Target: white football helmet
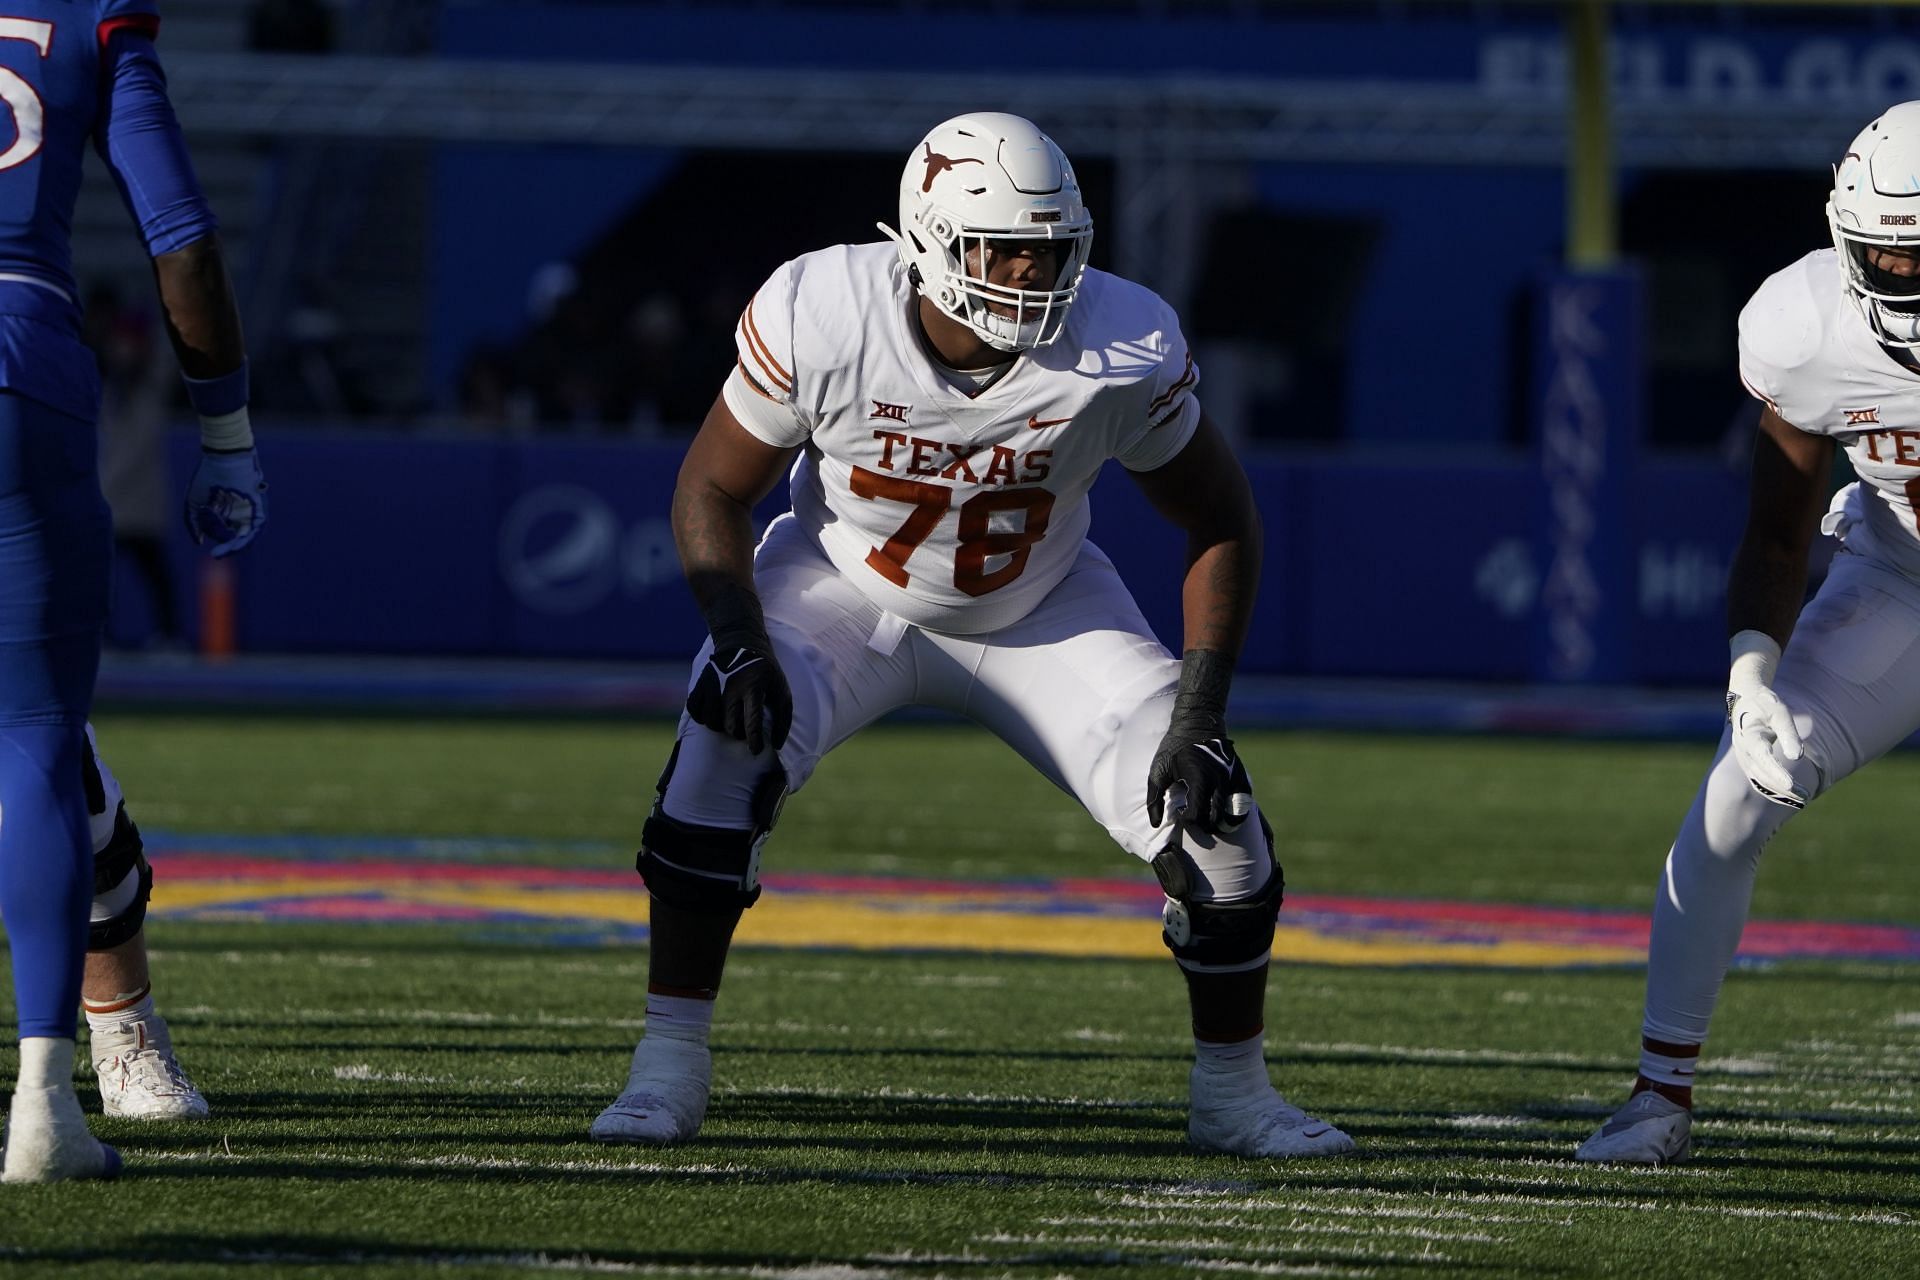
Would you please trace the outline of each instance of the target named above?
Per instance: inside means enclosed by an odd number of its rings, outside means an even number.
[[[1047,345],[1058,337],[1083,276],[1092,240],[1092,223],[1069,161],[1052,140],[1025,118],[1003,113],[970,113],[937,125],[909,155],[900,184],[898,232],[882,223],[879,228],[893,240],[915,286],[944,313],[961,322],[998,351],[1019,351]],[[1038,240],[1063,242],[1051,289],[1021,289],[987,281],[990,241]]]
[[[1871,329],[1882,343],[1894,347],[1920,348],[1920,276],[1901,275],[1873,266],[1867,252],[1874,247],[1902,247],[1920,252],[1920,100],[1893,105],[1854,139],[1835,171],[1835,182],[1826,211],[1844,282]]]

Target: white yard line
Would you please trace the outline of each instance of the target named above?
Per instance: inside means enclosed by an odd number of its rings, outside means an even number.
[[[1920,1218],[1904,1214],[1881,1212],[1842,1212],[1808,1209],[1787,1209],[1715,1204],[1683,1204],[1664,1199],[1588,1196],[1575,1198],[1556,1196],[1550,1201],[1515,1193],[1465,1192],[1422,1193],[1386,1190],[1368,1186],[1328,1186],[1315,1188],[1317,1196],[1347,1196],[1363,1203],[1394,1201],[1428,1204],[1494,1205],[1550,1212],[1578,1208],[1638,1212],[1644,1210],[1739,1217],[1766,1220],[1796,1220],[1909,1227],[1920,1226]],[[1329,1212],[1332,1207],[1319,1202],[1297,1202],[1242,1199],[1216,1202],[1216,1207],[1238,1212]],[[1192,1198],[1166,1199],[1136,1194],[1115,1197],[1112,1202],[1142,1208],[1192,1207]],[[1545,1180],[1496,1179],[1505,1184],[1560,1191],[1578,1182]],[[1664,1177],[1683,1171],[1664,1168],[1647,1172]],[[1609,1173],[1627,1173],[1626,1169],[1614,1166]]]
[[[1189,1213],[1152,1213],[1131,1217],[1076,1216],[1039,1218],[1042,1226],[1077,1227],[1112,1226],[1140,1230],[1159,1226],[1209,1230],[1383,1238],[1395,1237],[1448,1242],[1504,1243],[1506,1239],[1481,1232],[1445,1232],[1423,1227],[1399,1227],[1357,1226],[1321,1221],[1308,1222],[1299,1217],[1286,1224],[1232,1217],[1221,1218]]]

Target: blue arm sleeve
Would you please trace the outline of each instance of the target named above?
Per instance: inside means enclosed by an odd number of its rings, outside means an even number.
[[[151,39],[138,30],[120,30],[105,39],[101,54],[102,102],[94,137],[95,147],[109,167],[151,256],[171,252],[213,233],[217,224],[194,173],[182,133],[166,91],[166,81]]]

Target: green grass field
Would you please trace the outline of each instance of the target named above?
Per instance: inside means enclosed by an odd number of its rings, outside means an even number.
[[[1294,1166],[1198,1155],[1184,1146],[1185,1002],[1171,962],[743,949],[736,953],[715,1026],[716,1094],[699,1142],[665,1151],[597,1147],[584,1128],[621,1082],[643,1004],[644,947],[558,945],[545,930],[464,926],[157,922],[152,930],[158,997],[216,1116],[198,1127],[97,1126],[129,1159],[121,1183],[7,1189],[0,1196],[0,1268],[47,1274],[213,1276],[625,1274],[802,1278],[1249,1275],[1920,1275],[1920,988],[1905,965],[1795,962],[1734,975],[1701,1081],[1696,1161],[1675,1170],[1625,1171],[1574,1166],[1567,1153],[1618,1100],[1631,1076],[1641,982],[1638,971],[1276,968],[1269,1004],[1269,1058],[1283,1091],[1355,1134],[1360,1154]],[[1656,869],[1707,758],[1707,746],[1249,733],[1241,743],[1280,837],[1291,890],[1645,909]],[[154,833],[518,838],[515,862],[626,867],[668,739],[661,724],[111,717],[100,736],[140,824]],[[919,726],[873,730],[831,758],[782,820],[767,869],[994,878],[1145,873],[999,744],[969,729]],[[1920,755],[1887,759],[1799,819],[1768,851],[1755,916],[1907,922],[1920,918],[1920,865],[1913,848]]]

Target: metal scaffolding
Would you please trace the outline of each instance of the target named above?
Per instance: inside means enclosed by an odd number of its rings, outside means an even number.
[[[1116,168],[1116,205],[1109,217],[1116,268],[1183,304],[1195,273],[1195,250],[1212,207],[1253,164],[1274,162],[1561,167],[1567,160],[1568,102],[1554,93],[1499,94],[1474,84],[1113,75],[1007,77],[340,56],[190,54],[169,63],[175,103],[192,134],[288,139],[584,144],[601,146],[904,153],[931,122],[988,104],[1039,120],[1072,156],[1109,158]],[[1818,169],[1877,104],[1838,99],[1813,106],[1689,101],[1618,102],[1613,121],[1619,162],[1634,167]]]
[[[175,102],[194,134],[375,139],[404,142],[545,142],[610,146],[903,151],[933,121],[987,104],[1038,119],[1072,153],[1123,158],[1136,152],[1238,163],[1280,161],[1559,167],[1566,157],[1566,102],[1554,93],[1500,94],[1474,84],[1176,76],[985,76],[333,56],[189,53],[168,62]],[[1616,102],[1614,120],[1621,164],[1657,168],[1817,168],[1882,102],[1840,96],[1812,104],[1676,99]]]

